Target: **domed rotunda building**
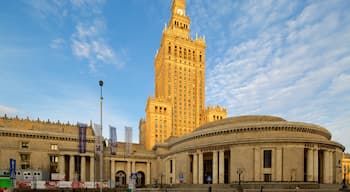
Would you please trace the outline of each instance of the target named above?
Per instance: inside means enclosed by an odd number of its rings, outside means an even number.
[[[164,174],[165,183],[188,183],[197,184],[210,183],[217,184],[241,182],[303,182],[326,183],[341,183],[341,162],[344,146],[331,140],[331,135],[328,130],[320,126],[314,124],[298,122],[291,122],[279,117],[269,116],[238,116],[224,119],[206,124],[198,128],[193,132],[184,136],[170,139],[166,142],[161,144],[157,144],[154,148],[158,157],[159,165],[163,165],[158,170],[158,174]]]

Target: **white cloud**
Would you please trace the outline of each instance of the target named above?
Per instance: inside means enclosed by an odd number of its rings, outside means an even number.
[[[56,38],[55,40],[54,38],[51,42],[50,47],[54,49],[57,49],[63,47],[65,44],[65,40],[61,38]]]
[[[17,111],[17,109],[10,107],[2,105],[0,105],[0,114],[2,115],[7,114],[7,115],[16,113]]]
[[[339,134],[338,128],[342,127],[343,132],[348,132],[349,128],[345,127],[349,114],[345,115],[350,109],[350,46],[350,15],[344,5],[345,1],[335,1],[331,3],[322,1],[313,2],[285,1],[244,1],[239,5],[240,9],[230,12],[240,12],[238,16],[233,15],[226,37],[216,36],[207,44],[213,45],[213,41],[224,42],[219,44],[222,54],[210,56],[211,52],[207,52],[207,67],[206,95],[207,103],[212,105],[219,104],[227,107],[230,115],[255,114],[269,114],[282,116],[288,120],[309,122],[322,125],[336,134],[335,138],[342,142],[349,138],[345,135]],[[207,23],[214,23],[218,18],[211,18],[204,15]],[[218,32],[216,28],[208,28],[210,33]],[[193,26],[201,24],[202,17],[198,15],[197,19],[201,20]],[[226,31],[226,25],[218,30]],[[211,9],[201,3],[204,9]]]
[[[349,87],[350,81],[350,73],[348,74],[341,74],[333,79],[331,84],[330,87],[330,94],[333,95],[344,93],[349,93],[350,91],[350,85]]]
[[[103,64],[111,64],[119,68],[123,66],[125,62],[124,61],[124,57],[122,49],[118,55],[114,50],[106,41],[103,36],[104,31],[105,27],[103,20],[97,19],[91,23],[87,22],[88,23],[81,23],[77,24],[75,33],[72,36],[71,40],[72,44],[71,45],[73,54],[79,58],[86,59],[89,63],[89,67],[92,72],[97,72],[97,67],[96,63]]]
[[[90,44],[86,42],[75,40],[73,40],[72,49],[73,49],[73,53],[78,57],[87,58],[88,60],[91,56],[90,55]]]

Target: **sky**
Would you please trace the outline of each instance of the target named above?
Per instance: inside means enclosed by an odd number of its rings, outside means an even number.
[[[100,110],[99,100],[100,94],[99,80],[103,80],[103,132],[105,137],[109,137],[108,124],[117,127],[118,141],[124,141],[124,125],[133,127],[133,141],[138,143],[138,126],[140,118],[145,118],[145,109],[147,98],[154,95],[154,71],[153,64],[156,51],[159,47],[164,24],[168,22],[170,17],[171,0],[22,0],[14,1],[6,0],[1,2],[0,11],[0,115],[25,118],[75,123],[80,122],[100,122]],[[349,153],[350,142],[350,0],[325,0],[319,1],[291,0],[187,0],[186,14],[191,18],[191,37],[197,33],[206,38],[206,104],[226,106],[229,116],[248,115],[270,115],[279,116],[287,120],[318,124],[328,129],[332,134],[332,139],[344,145]]]

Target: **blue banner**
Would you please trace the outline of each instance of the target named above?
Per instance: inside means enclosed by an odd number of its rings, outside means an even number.
[[[87,124],[84,124],[78,123],[79,131],[79,152],[81,153],[85,153],[86,151],[86,134]]]
[[[11,158],[10,161],[10,178],[12,179],[16,179],[16,160]]]

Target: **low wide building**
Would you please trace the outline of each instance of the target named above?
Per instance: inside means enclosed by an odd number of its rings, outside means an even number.
[[[342,182],[342,163],[344,148],[341,144],[331,140],[331,133],[321,126],[308,123],[286,121],[280,117],[268,116],[238,116],[212,122],[199,127],[193,132],[183,136],[170,138],[163,143],[156,144],[152,150],[147,150],[143,144],[133,144],[128,152],[125,143],[118,142],[116,152],[112,156],[110,146],[104,141],[103,181],[108,182],[110,187],[129,184],[130,175],[136,175],[136,185],[141,186],[157,183],[168,184],[202,184],[206,183],[221,184],[229,184],[241,182],[303,182],[333,184],[338,184]],[[25,172],[29,170],[35,170],[41,174],[40,179],[45,180],[52,180],[54,175],[59,176],[55,179],[69,181],[100,181],[98,155],[95,159],[95,142],[97,138],[89,125],[86,130],[86,151],[81,152],[79,146],[79,127],[60,123],[45,122],[3,117],[0,121],[0,170],[9,170],[9,158],[16,159],[18,171]]]

